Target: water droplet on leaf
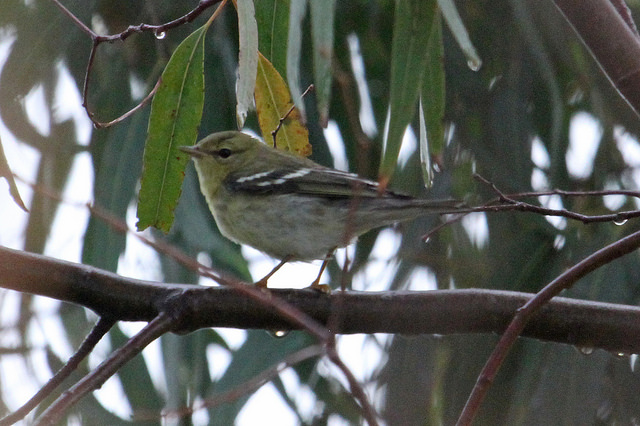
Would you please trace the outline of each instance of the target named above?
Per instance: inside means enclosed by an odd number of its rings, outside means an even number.
[[[614,219],[614,224],[620,226],[624,225],[628,220],[629,219],[624,218]]]
[[[586,355],[590,355],[594,352],[594,348],[592,347],[588,347],[584,346],[586,347],[577,347],[578,351],[583,354]]]
[[[467,62],[468,67],[473,71],[479,71],[482,66],[482,61],[478,58],[476,59],[469,59]]]

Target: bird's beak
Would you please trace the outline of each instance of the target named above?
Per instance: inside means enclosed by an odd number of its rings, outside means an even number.
[[[186,153],[195,158],[201,158],[205,156],[206,155],[195,146],[181,146],[177,148],[179,149],[179,150]]]

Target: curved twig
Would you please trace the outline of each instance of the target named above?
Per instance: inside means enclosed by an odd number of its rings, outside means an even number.
[[[46,398],[50,396],[57,386],[61,384],[77,367],[81,361],[85,359],[104,335],[108,332],[115,323],[114,318],[109,318],[102,316],[98,321],[76,352],[54,376],[30,399],[18,409],[0,420],[0,426],[6,426],[11,425],[21,420],[31,411]]]
[[[560,275],[545,287],[530,300],[517,310],[511,322],[499,341],[480,374],[476,383],[459,418],[457,426],[470,425],[474,418],[499,369],[511,348],[524,329],[533,314],[563,290],[570,287],[581,278],[598,268],[620,257],[635,251],[640,245],[640,230],[599,250],[575,265]]]
[[[141,24],[129,26],[127,29],[119,33],[110,35],[99,35],[90,28],[79,19],[58,0],[51,0],[77,27],[91,38],[92,45],[87,64],[83,86],[82,95],[82,105],[91,121],[96,128],[104,128],[119,123],[130,116],[145,105],[153,96],[161,80],[158,80],[154,87],[146,97],[132,109],[113,120],[106,122],[100,122],[95,119],[95,113],[91,111],[88,105],[88,96],[90,76],[98,46],[103,43],[113,43],[117,41],[123,41],[135,33],[152,32],[157,35],[194,20],[203,12],[222,0],[201,0],[196,7],[184,15],[176,19],[160,25]]]

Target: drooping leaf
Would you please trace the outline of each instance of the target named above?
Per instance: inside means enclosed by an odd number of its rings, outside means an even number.
[[[329,106],[332,82],[332,65],[334,36],[335,0],[329,0],[325,1],[310,1],[311,25],[311,29],[313,44],[314,78],[316,90],[320,122],[323,127],[327,126],[328,122]]]
[[[438,4],[442,12],[444,18],[458,44],[467,58],[467,61],[470,68],[475,71],[479,70],[482,64],[482,61],[472,43],[468,33],[457,10],[457,8],[453,0],[438,0]]]
[[[28,212],[28,210],[20,196],[19,192],[17,187],[12,173],[4,153],[1,140],[0,141],[0,177],[4,177],[6,179],[9,186],[10,195],[11,195],[17,205],[26,212]]]
[[[420,134],[419,138],[422,167],[425,185],[430,186],[433,179],[433,171],[431,163],[432,156],[437,159],[441,154],[444,146],[445,131],[444,127],[445,97],[445,88],[444,53],[442,41],[441,21],[440,14],[436,12],[427,47],[427,54],[426,69],[423,77],[420,100]]]
[[[446,92],[445,85],[444,52],[442,37],[442,23],[440,13],[436,13],[433,18],[433,23],[427,47],[427,55],[426,69],[423,77],[422,84],[421,97],[424,110],[424,117],[429,138],[430,151],[432,155],[440,155],[444,146],[444,126],[445,98]]]
[[[394,31],[392,45],[389,120],[380,173],[381,182],[388,182],[394,170],[403,137],[406,129],[414,114],[422,77],[425,71],[428,54],[427,46],[435,12],[437,7],[435,0],[428,1],[414,0],[397,0],[394,18]]]
[[[258,44],[259,50],[273,65],[276,70],[282,75],[286,75],[287,47],[289,34],[290,0],[262,0],[255,3],[255,14],[258,31]]]
[[[302,122],[298,109],[293,105],[289,91],[283,79],[274,67],[263,55],[259,53],[258,75],[256,81],[255,96],[259,122],[262,133],[266,143],[272,145],[273,143],[272,132],[276,130],[282,118],[284,118],[283,124],[277,132],[276,141],[276,147],[282,149],[295,152],[303,156],[308,156],[312,153],[308,138],[308,131]]]
[[[306,13],[307,7],[307,0],[297,0],[292,3],[290,8],[289,25],[287,48],[286,73],[293,101],[299,109],[304,123],[306,120],[305,108],[302,96],[303,91],[300,86],[300,64],[302,44],[302,22]]]
[[[255,15],[253,0],[238,0],[237,5],[239,36],[238,83],[237,86],[237,106],[236,111],[238,127],[242,128],[246,119],[248,111],[252,109],[253,105],[253,97],[256,78],[258,59],[258,30]]]
[[[431,187],[433,182],[433,173],[429,143],[426,121],[425,122],[424,102],[421,96],[419,106],[419,148],[423,179],[426,187]]]
[[[174,219],[174,211],[180,194],[184,171],[188,157],[180,153],[177,147],[193,144],[197,137],[198,126],[201,118],[204,100],[204,84],[203,71],[204,49],[203,39],[209,25],[205,25],[194,32],[179,45],[169,61],[161,77],[162,81],[153,99],[147,139],[145,146],[143,171],[137,213],[138,220],[137,229],[141,231],[152,225],[165,232],[169,231]]]

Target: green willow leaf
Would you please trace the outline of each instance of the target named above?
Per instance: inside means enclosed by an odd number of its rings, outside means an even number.
[[[430,186],[433,178],[433,170],[431,166],[431,156],[437,157],[441,155],[444,146],[445,132],[444,128],[445,99],[446,94],[445,87],[444,54],[440,13],[435,13],[433,20],[433,24],[427,48],[427,57],[425,73],[423,77],[420,100],[420,151],[425,185]]]
[[[302,48],[302,22],[306,14],[307,6],[307,0],[296,0],[291,4],[290,9],[286,64],[286,73],[289,86],[293,101],[300,111],[303,121],[306,121],[306,115],[304,102],[302,100],[302,90],[300,86],[300,64]]]
[[[174,210],[179,199],[184,172],[188,157],[178,150],[179,146],[190,145],[195,142],[204,104],[204,46],[203,39],[209,25],[205,25],[194,32],[182,42],[174,52],[161,77],[161,83],[153,99],[143,162],[143,171],[137,213],[138,220],[137,228],[140,232],[151,225],[165,232],[169,231],[174,219]]]
[[[433,172],[429,142],[427,126],[426,124],[424,102],[423,98],[421,96],[419,104],[419,150],[422,170],[423,180],[427,188],[431,187],[433,183]]]
[[[443,16],[448,26],[461,49],[467,58],[468,66],[475,71],[479,70],[482,65],[482,61],[471,41],[469,35],[459,14],[456,6],[453,0],[438,0],[438,3],[442,11]]]
[[[326,127],[328,123],[329,106],[332,82],[332,64],[334,37],[334,25],[336,2],[335,0],[329,0],[325,1],[310,1],[311,25],[311,30],[313,43],[314,78],[321,126]]]
[[[239,33],[239,50],[238,69],[237,102],[236,114],[239,129],[243,127],[249,110],[253,109],[254,97],[254,92],[257,72],[258,60],[258,29],[255,14],[253,0],[237,0],[237,6]]]
[[[408,0],[397,0],[395,9],[394,22],[394,31],[392,43],[389,120],[380,173],[382,182],[387,182],[394,171],[404,133],[414,114],[422,78],[426,68],[428,53],[427,47],[433,21],[433,17],[437,8],[436,1]]]
[[[258,41],[259,51],[268,59],[282,77],[286,74],[287,48],[288,44],[289,28],[290,0],[262,0],[255,3],[255,14],[258,30]]]

